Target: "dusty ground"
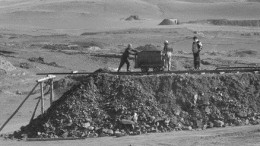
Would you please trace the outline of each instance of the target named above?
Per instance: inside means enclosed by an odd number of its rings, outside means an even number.
[[[166,0],[162,1],[156,0],[128,0],[123,2],[119,0],[115,0],[107,1],[103,0],[93,1],[89,0],[79,1],[66,0],[62,1],[57,0],[53,1],[47,0],[38,1],[28,0],[9,0],[11,1],[0,0],[0,58],[9,61],[16,69],[11,69],[10,65],[5,68],[1,68],[4,73],[0,72],[0,96],[1,100],[0,105],[0,123],[2,124],[11,114],[35,84],[35,80],[42,77],[34,75],[39,72],[56,72],[61,71],[68,72],[74,70],[87,71],[91,72],[101,67],[118,68],[118,59],[110,56],[115,54],[118,55],[127,44],[131,43],[136,47],[147,44],[153,44],[162,48],[162,43],[165,39],[169,40],[170,44],[174,49],[173,69],[188,69],[192,67],[192,56],[190,52],[192,37],[197,34],[204,45],[204,49],[202,53],[202,58],[205,63],[201,67],[205,69],[212,69],[219,66],[228,65],[232,66],[253,65],[260,63],[259,48],[260,44],[259,27],[250,27],[216,26],[205,24],[188,24],[184,23],[176,26],[159,26],[158,24],[165,18],[177,18],[182,22],[186,22],[194,20],[226,18],[224,19],[258,19],[260,11],[260,5],[257,1],[235,0],[230,1],[226,0],[211,1],[201,0]],[[112,144],[125,145],[174,145],[175,140],[180,142],[175,145],[233,145],[237,144],[248,145],[259,145],[259,132],[249,132],[260,127],[257,126],[253,127],[241,127],[209,130],[194,132],[186,132],[155,134],[120,138],[110,138],[92,139],[89,141],[79,141],[61,142],[64,144],[84,144],[97,145]],[[10,132],[28,123],[36,102],[35,98],[40,95],[35,93],[26,103],[18,113],[1,133]],[[43,57],[46,63],[55,62],[59,67],[28,61],[32,57]],[[28,145],[45,144],[47,143],[30,143],[11,141],[1,141],[0,144]],[[77,44],[80,48],[74,49],[61,47],[60,49],[50,49],[54,45],[60,45]],[[123,20],[131,15],[139,15],[142,20],[134,21],[125,21]],[[29,63],[29,69],[19,67],[21,63]],[[230,133],[236,133],[234,134],[218,136],[217,132]],[[99,48],[89,48],[91,43],[96,44]],[[197,135],[207,135],[199,140],[197,139]],[[51,145],[60,144],[56,142],[46,142]],[[109,57],[97,57],[97,55],[103,54]],[[186,135],[191,135],[187,139]],[[88,35],[80,35],[86,33]]]
[[[259,126],[242,126],[240,127],[231,127],[212,129],[204,131],[182,131],[170,133],[163,133],[151,134],[136,136],[130,136],[118,138],[112,137],[96,138],[83,140],[67,141],[37,142],[15,141],[8,140],[6,141],[1,141],[0,144],[11,145],[17,146],[20,145],[25,145],[29,146],[34,145],[40,145],[38,146],[45,145],[79,145],[79,146],[83,145],[100,146],[104,145],[111,146],[160,146],[158,145],[167,146],[177,146],[181,145],[184,146],[188,146],[192,145],[197,146],[205,145],[210,146],[222,145],[229,146],[239,145],[248,146],[256,146],[260,144],[259,135]]]

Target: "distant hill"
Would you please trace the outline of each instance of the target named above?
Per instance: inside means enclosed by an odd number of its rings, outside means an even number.
[[[116,29],[147,27],[155,27],[165,18],[174,18],[184,22],[194,20],[217,19],[258,19],[260,12],[260,3],[250,4],[245,4],[246,0],[122,0],[101,0],[97,1],[91,0],[78,1],[72,0],[41,0],[37,1],[33,0],[0,0],[0,14],[1,26],[9,28],[9,27],[23,29],[41,29],[70,30],[68,29],[77,30],[87,29],[94,31]],[[122,21],[129,16],[140,16],[141,20],[139,21]],[[260,0],[248,0],[248,2],[259,2]]]

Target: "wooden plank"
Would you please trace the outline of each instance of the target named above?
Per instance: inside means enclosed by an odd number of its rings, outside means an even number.
[[[0,130],[1,132],[2,130],[6,125],[13,117],[19,110],[25,102],[30,96],[38,85],[38,82],[34,87],[22,102],[15,111],[7,120],[1,127]]]
[[[49,76],[38,80],[37,79],[38,84],[40,82],[48,81],[46,80],[52,79],[56,77],[55,75],[46,74],[44,74]]]
[[[73,74],[77,75],[82,74],[95,74],[92,72],[77,72],[75,73],[71,72],[52,72],[48,73],[38,73],[35,75],[69,75]]]
[[[122,75],[144,75],[161,74],[186,74],[184,73],[193,74],[210,73],[218,73],[223,72],[228,73],[240,71],[238,72],[249,72],[260,71],[260,68],[249,68],[247,69],[237,69],[231,70],[227,69],[217,70],[185,70],[171,71],[153,72],[106,72],[107,74]],[[96,74],[92,72],[81,72],[75,73],[67,72],[69,73],[63,72],[58,72],[56,73],[37,73],[37,75],[46,75],[50,74],[57,75],[72,75],[72,74],[77,75],[81,75],[88,74],[86,75]]]
[[[227,70],[238,69],[257,69],[258,68],[259,70],[260,67],[258,66],[250,66],[252,67],[248,66],[244,66],[246,67],[217,67],[216,70],[225,70],[229,69]]]

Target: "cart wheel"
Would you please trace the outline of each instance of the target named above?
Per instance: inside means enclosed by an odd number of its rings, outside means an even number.
[[[161,67],[154,67],[153,70],[155,72],[160,72],[161,71]]]
[[[148,72],[149,68],[147,67],[141,67],[141,72]]]

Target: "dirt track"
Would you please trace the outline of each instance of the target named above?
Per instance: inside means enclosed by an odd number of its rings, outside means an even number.
[[[64,141],[34,142],[3,140],[5,141],[0,141],[0,145],[12,145],[17,146],[24,145],[29,146],[33,145],[44,146],[52,145],[56,146],[62,145],[66,146],[75,145],[79,146],[83,145],[100,146],[106,145],[107,146],[157,146],[161,145],[164,146],[192,146],[190,145],[197,146],[202,146],[200,145],[211,146],[221,145],[230,146],[238,145],[249,146],[256,146],[260,145],[260,129],[259,125],[255,126],[251,126],[231,127],[211,129],[206,130],[202,131],[183,131],[167,133],[163,133],[151,134],[136,136],[129,136],[117,138],[113,137],[95,138],[91,139],[70,141]]]

